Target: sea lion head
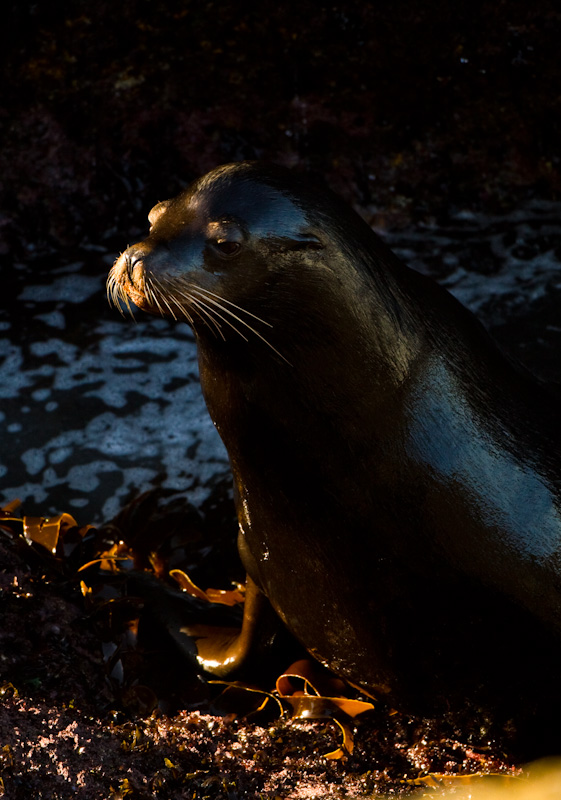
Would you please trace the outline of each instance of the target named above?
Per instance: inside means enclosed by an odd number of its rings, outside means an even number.
[[[117,304],[121,301],[128,306],[130,300],[142,310],[187,321],[199,334],[203,331],[224,334],[227,328],[248,332],[249,328],[259,324],[249,310],[281,284],[291,262],[297,257],[301,268],[328,244],[305,202],[294,197],[294,179],[287,180],[288,173],[281,169],[265,168],[246,162],[220,167],[197,181],[177,197],[157,204],[149,213],[150,231],[146,239],[129,247],[118,259],[110,273],[108,284],[108,296]]]
[[[108,296],[116,305],[133,303],[145,311],[188,322],[199,337],[217,340],[239,336],[252,341],[266,341],[273,350],[271,327],[290,324],[291,316],[319,313],[342,306],[344,292],[360,294],[367,271],[357,268],[378,240],[357,214],[327,189],[317,189],[283,168],[244,162],[219,167],[195,182],[176,198],[159,203],[149,213],[150,230],[146,239],[129,247],[117,260],[108,278]],[[316,297],[322,293],[337,297],[337,302],[319,303]],[[361,305],[349,299],[350,307]]]

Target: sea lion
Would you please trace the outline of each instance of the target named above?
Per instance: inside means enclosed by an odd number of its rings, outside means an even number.
[[[268,601],[288,628],[318,660],[357,686],[399,708],[430,714],[471,705],[525,721],[561,704],[561,428],[558,405],[545,386],[508,361],[473,315],[439,285],[403,265],[355,212],[329,191],[315,188],[285,170],[244,162],[216,168],[177,197],[151,209],[149,236],[120,255],[109,275],[108,292],[115,302],[132,300],[140,309],[189,322],[197,340],[202,390],[211,416],[230,454],[239,524],[239,552],[249,578],[243,634],[223,656],[208,656],[199,644],[199,658],[204,667],[221,675],[238,666],[250,649],[261,607]]]

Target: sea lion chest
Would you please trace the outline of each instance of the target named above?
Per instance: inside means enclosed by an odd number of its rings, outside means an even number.
[[[561,618],[559,592],[561,521],[554,488],[510,443],[509,433],[491,419],[485,397],[470,398],[441,358],[423,361],[422,369],[412,370],[411,378],[382,402],[376,385],[356,395],[354,381],[339,372],[338,403],[308,402],[309,380],[289,369],[282,382],[259,375],[240,380],[239,370],[224,369],[201,350],[201,379],[208,407],[230,454],[240,526],[239,547],[247,571],[264,592],[285,624],[316,657],[352,681],[415,706],[438,706],[450,691],[451,670],[456,688],[470,675],[483,683],[493,652],[510,650],[512,633],[533,627],[532,611],[545,623]],[[478,631],[479,644],[466,659],[463,629],[454,625],[458,619]],[[408,653],[425,647],[431,641],[431,657],[411,659]],[[357,367],[349,356],[345,368],[352,374]],[[435,659],[434,651],[447,654]]]

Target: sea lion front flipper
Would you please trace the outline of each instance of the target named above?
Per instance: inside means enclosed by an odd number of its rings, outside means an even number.
[[[273,613],[266,597],[248,575],[246,579],[246,587],[243,618],[241,629],[194,624],[183,627],[180,631],[194,640],[197,650],[196,659],[202,669],[219,677],[224,677],[240,669],[256,649],[264,644],[268,638],[269,619]]]

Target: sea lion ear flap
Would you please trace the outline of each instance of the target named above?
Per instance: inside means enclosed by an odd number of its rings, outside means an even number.
[[[320,250],[324,248],[322,241],[314,234],[310,232],[306,232],[298,235],[291,239],[291,249],[298,250]]]
[[[167,200],[159,203],[151,209],[148,215],[148,221],[152,227],[155,223],[169,206],[172,200]]]

